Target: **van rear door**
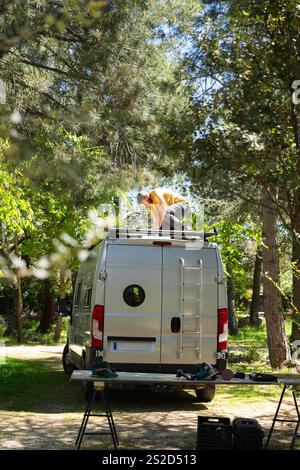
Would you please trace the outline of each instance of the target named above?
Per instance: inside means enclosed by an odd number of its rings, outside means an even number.
[[[209,248],[203,248],[199,250],[190,250],[183,247],[165,246],[163,250],[162,299],[162,323],[161,356],[162,371],[170,369],[169,364],[196,364],[201,361],[213,364],[217,361],[215,355],[217,347],[217,322],[218,296],[216,279],[217,273],[217,261],[216,250]]]
[[[162,276],[162,250],[152,246],[123,244],[108,244],[106,267],[107,277],[105,289],[104,347],[105,353],[105,359],[114,364],[160,364],[161,312]]]

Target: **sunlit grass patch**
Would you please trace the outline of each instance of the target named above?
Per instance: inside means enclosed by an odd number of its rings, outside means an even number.
[[[267,334],[265,324],[259,328],[249,325],[239,329],[238,335],[233,336],[229,334],[229,347],[232,345],[238,346],[243,346],[247,347],[254,346],[257,348],[262,348],[267,347]]]
[[[80,386],[73,384],[68,384],[68,379],[60,367],[55,359],[51,360],[27,360],[10,358],[8,357],[5,363],[0,366],[0,409],[20,411],[30,410],[45,411],[54,405],[57,412],[77,409],[80,402],[80,409],[82,409],[82,396]]]

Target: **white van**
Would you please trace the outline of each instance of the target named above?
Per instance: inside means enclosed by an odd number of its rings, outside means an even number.
[[[95,348],[103,350],[103,359],[118,371],[130,371],[164,373],[175,373],[178,368],[191,372],[195,371],[197,364],[204,362],[215,365],[222,369],[226,368],[227,350],[227,334],[228,316],[225,277],[219,250],[216,244],[208,242],[205,236],[202,248],[197,248],[199,241],[197,237],[191,236],[187,247],[186,240],[144,234],[115,231],[91,251],[87,260],[81,264],[76,280],[70,326],[68,332],[68,342],[65,347],[63,357],[64,370],[69,374],[76,368],[83,369],[91,369],[92,353]],[[211,401],[214,396],[214,386],[195,389],[199,401]],[[183,388],[196,388],[191,381],[183,382]]]

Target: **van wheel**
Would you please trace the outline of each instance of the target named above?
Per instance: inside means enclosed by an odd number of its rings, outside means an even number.
[[[88,381],[84,381],[82,382],[83,388],[83,392],[84,400],[87,401],[88,401],[93,390],[93,382]],[[82,368],[83,370],[87,370],[86,368],[86,364],[85,355],[83,355],[82,360]]]
[[[87,401],[88,401],[93,390],[93,382],[83,381],[83,390],[84,400]]]
[[[207,403],[210,402],[214,399],[215,395],[215,385],[209,385],[205,387],[200,389],[195,390],[196,396],[199,402]]]
[[[70,357],[69,348],[68,344],[66,344],[63,351],[62,360],[63,368],[65,373],[69,376],[71,376],[72,372],[76,369],[76,366],[71,362]]]

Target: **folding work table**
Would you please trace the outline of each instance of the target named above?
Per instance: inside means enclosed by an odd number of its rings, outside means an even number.
[[[117,449],[119,442],[115,424],[109,401],[107,388],[106,385],[114,385],[165,386],[179,386],[186,385],[187,381],[184,377],[178,377],[174,374],[119,372],[117,377],[104,378],[92,375],[91,371],[85,370],[72,372],[71,381],[82,381],[93,382],[93,390],[87,404],[75,444],[78,450],[80,449],[83,437],[88,434],[99,435],[109,434],[112,438],[114,448]],[[296,423],[290,448],[291,450],[294,445],[295,439],[300,437],[298,432],[300,424],[300,414],[297,402],[296,392],[294,388],[292,390],[295,408],[297,413],[297,420],[283,419],[279,419],[278,417],[284,396],[289,386],[293,387],[300,386],[300,375],[278,375],[278,382],[260,381],[254,381],[250,379],[239,379],[225,380],[221,378],[214,380],[199,380],[191,381],[191,389],[196,385],[231,385],[235,386],[264,385],[284,385],[267,439],[265,448],[267,448],[272,435],[276,421]],[[86,432],[88,421],[90,416],[102,416],[107,418],[109,428],[109,432]],[[104,407],[105,414],[92,414],[92,409],[98,392],[101,396]]]

